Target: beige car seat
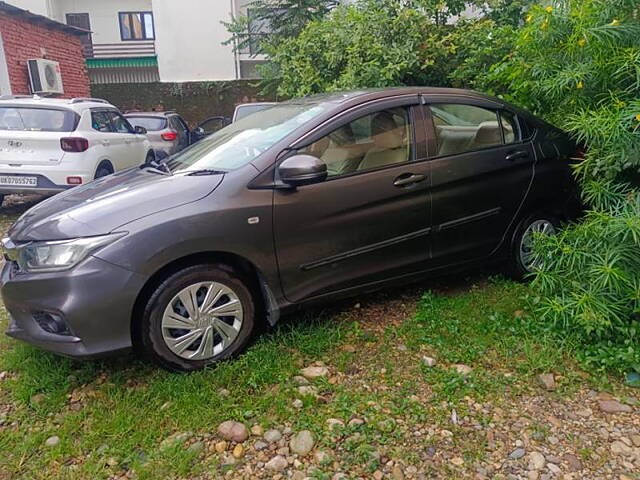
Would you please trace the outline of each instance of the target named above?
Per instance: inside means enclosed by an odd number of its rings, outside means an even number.
[[[502,138],[500,126],[497,121],[485,121],[479,125],[471,145],[471,150],[479,149],[491,146],[502,144]]]
[[[408,161],[408,149],[405,141],[406,135],[404,126],[398,126],[395,121],[393,115],[389,112],[384,111],[375,115],[372,119],[371,128],[374,147],[366,153],[357,170],[366,170]]]

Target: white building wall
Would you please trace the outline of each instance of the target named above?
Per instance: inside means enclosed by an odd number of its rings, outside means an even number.
[[[168,82],[231,80],[237,78],[235,54],[231,45],[221,45],[229,38],[229,34],[221,21],[230,21],[233,4],[233,0],[152,0],[154,17],[156,28],[156,50],[158,54],[158,63],[161,81]]]
[[[51,2],[51,0],[10,0],[6,2],[21,9],[27,10],[33,13],[45,16],[50,16],[50,12],[49,5]]]
[[[61,22],[66,23],[66,13],[89,13],[91,26],[93,43],[98,44],[109,44],[122,43],[119,24],[119,12],[152,11],[152,4],[151,0],[51,0],[52,6],[52,18]]]

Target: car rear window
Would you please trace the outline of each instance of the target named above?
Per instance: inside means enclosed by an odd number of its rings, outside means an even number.
[[[148,131],[157,131],[166,128],[167,124],[166,118],[157,117],[135,116],[126,116],[127,119],[134,127],[139,126],[144,128]]]
[[[75,113],[69,110],[41,108],[6,106],[0,106],[0,130],[29,131],[64,132],[70,132],[76,129],[77,117]]]

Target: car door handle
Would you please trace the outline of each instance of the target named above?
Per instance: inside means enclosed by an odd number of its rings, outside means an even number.
[[[522,150],[520,151],[513,151],[506,155],[505,159],[508,161],[513,161],[520,158],[525,158],[529,156],[529,152]]]
[[[395,178],[393,185],[397,187],[404,187],[412,185],[420,182],[426,179],[426,175],[407,173],[399,176]]]
[[[110,141],[108,140],[103,140],[102,143],[104,146],[108,146],[110,145]]]

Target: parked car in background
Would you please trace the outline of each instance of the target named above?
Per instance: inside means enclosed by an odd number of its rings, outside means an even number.
[[[0,290],[10,317],[8,335],[55,352],[74,357],[90,357],[138,346],[160,365],[171,370],[192,371],[240,353],[260,324],[276,324],[281,314],[304,305],[462,269],[490,260],[503,261],[517,278],[537,268],[531,242],[536,234],[553,234],[559,223],[575,218],[581,208],[570,164],[579,149],[568,135],[531,114],[501,100],[466,90],[407,87],[314,96],[285,102],[243,118],[160,164],[121,172],[53,198],[32,208],[12,226],[2,243],[6,260],[0,282]]]
[[[256,102],[252,103],[239,104],[235,108],[234,113],[232,119],[232,123],[237,121],[249,115],[272,107],[278,103],[275,102]]]
[[[176,153],[189,145],[197,142],[230,124],[253,113],[267,109],[276,104],[275,102],[264,102],[262,103],[251,103],[241,104],[236,107],[232,118],[218,115],[206,118],[194,128],[190,130],[185,121],[175,111],[161,112],[130,112],[125,115],[132,124],[142,126],[147,129],[149,139],[152,143],[155,151],[160,158]]]
[[[150,142],[155,153],[162,152],[167,155],[171,155],[180,151],[204,137],[199,132],[190,130],[187,123],[179,114],[174,111],[154,112],[136,112],[126,112],[125,117],[134,127],[139,126],[145,128],[147,132],[147,137]]]
[[[101,99],[88,98],[56,99],[33,96],[1,96],[0,101],[0,204],[6,194],[19,193],[33,193],[54,194],[126,168],[139,165],[153,158],[152,150],[143,128],[134,129],[116,107]]]

